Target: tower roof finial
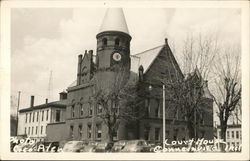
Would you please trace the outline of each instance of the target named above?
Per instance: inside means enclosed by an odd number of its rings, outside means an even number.
[[[125,18],[122,8],[108,8],[105,15],[101,26],[100,29],[99,33],[107,31],[118,31],[123,32],[129,34],[129,33]]]

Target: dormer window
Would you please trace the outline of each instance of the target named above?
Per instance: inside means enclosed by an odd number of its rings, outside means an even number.
[[[107,46],[107,38],[103,38],[102,42],[103,44],[103,46]]]
[[[115,45],[119,46],[120,42],[120,40],[121,39],[117,38],[115,40]]]

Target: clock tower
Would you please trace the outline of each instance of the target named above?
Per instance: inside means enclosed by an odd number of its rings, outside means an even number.
[[[115,82],[119,82],[119,86],[125,84],[129,78],[130,72],[130,46],[131,36],[130,36],[123,12],[122,8],[109,8],[106,12],[99,32],[96,36],[97,40],[97,50],[96,61],[97,67],[96,76],[98,83],[98,87],[112,88],[112,87],[116,88]]]
[[[128,73],[130,70],[130,45],[131,37],[129,33],[123,12],[124,11],[120,8],[109,8],[111,9],[107,9],[103,22],[100,28],[100,30],[96,37],[97,39],[97,69],[101,71],[114,70],[118,68],[122,69],[126,69]]]

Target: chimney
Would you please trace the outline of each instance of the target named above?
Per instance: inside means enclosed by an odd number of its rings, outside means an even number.
[[[46,105],[48,102],[48,98],[46,98],[45,101]]]
[[[82,55],[80,55],[82,54],[78,55],[78,63],[77,76],[77,85],[81,84],[80,83],[81,77],[81,72],[80,74],[81,70],[81,65],[82,59]]]
[[[59,93],[59,100],[63,100],[67,99],[67,92],[63,91],[64,92]]]
[[[34,96],[31,96],[30,107],[33,107],[34,105]]]

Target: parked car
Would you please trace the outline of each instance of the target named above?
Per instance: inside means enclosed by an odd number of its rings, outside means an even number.
[[[63,148],[63,152],[80,152],[83,148],[84,150],[84,146],[86,146],[86,145],[84,141],[70,141],[66,143]]]
[[[111,150],[111,152],[121,152],[121,151],[125,146],[127,142],[126,140],[121,140],[116,142],[115,142]]]
[[[125,146],[121,151],[122,152],[148,152],[150,151],[150,147],[145,140],[130,140],[132,141],[128,141]]]
[[[90,142],[89,141],[88,145],[86,145],[82,150],[81,148],[80,152],[94,152],[97,145],[97,142],[92,142],[94,141]]]
[[[114,143],[113,142],[105,141],[101,141],[103,142],[99,142],[96,147],[95,150],[95,152],[110,152],[112,148]]]

